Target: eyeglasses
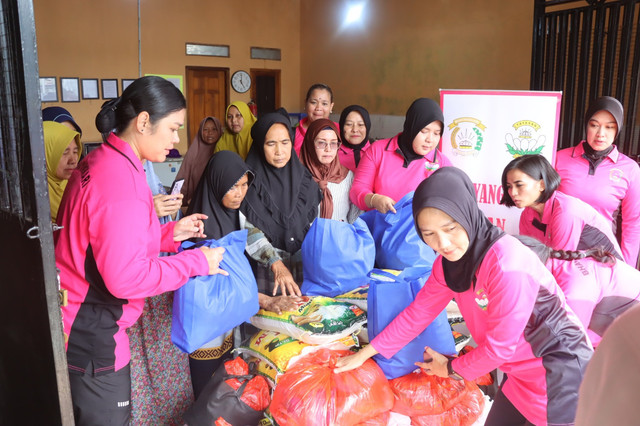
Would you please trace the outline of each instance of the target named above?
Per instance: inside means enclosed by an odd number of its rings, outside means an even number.
[[[315,141],[314,143],[316,148],[319,149],[324,150],[328,147],[332,150],[336,150],[341,146],[341,142],[337,141],[333,142],[321,141]]]

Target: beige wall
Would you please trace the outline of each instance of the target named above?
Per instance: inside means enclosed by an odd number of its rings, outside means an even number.
[[[303,97],[309,85],[315,82],[325,82],[333,88],[336,95],[334,113],[350,103],[363,104],[372,114],[403,115],[413,99],[424,96],[438,99],[438,89],[528,89],[529,85],[533,8],[533,1],[477,0],[367,0],[366,29],[340,29],[345,0],[247,0],[243,3],[202,0],[141,0],[142,73],[173,74],[184,75],[186,66],[229,67],[230,74],[239,69],[260,68],[282,69],[282,106],[293,112],[303,109]],[[138,76],[138,17],[136,0],[34,0],[40,72],[41,76],[92,78],[134,78]],[[56,103],[68,108],[83,128],[85,141],[99,140],[93,121],[103,100],[83,101],[79,103]],[[230,45],[231,58],[185,56],[185,42]],[[249,60],[249,46],[282,48],[282,61]],[[230,90],[231,100],[249,101],[249,94],[240,95]],[[182,131],[180,149],[183,153],[187,148],[186,131]]]
[[[533,1],[479,0],[368,0],[364,18],[366,28],[341,29],[345,0],[301,1],[301,97],[314,82],[323,82],[333,87],[335,98],[335,112],[353,103],[364,105],[372,114],[403,115],[412,101],[419,97],[439,98],[438,89],[501,89],[528,90],[529,83],[533,13]]]
[[[141,0],[141,73],[184,75],[186,66],[228,67],[231,75],[235,70],[255,68],[281,69],[281,102],[284,107],[294,110],[299,108],[300,67],[299,0],[259,0],[245,2],[241,11],[237,2],[193,0]],[[83,0],[34,0],[40,76],[92,78],[138,78],[138,6],[136,0],[109,0],[105,1]],[[42,106],[60,105],[68,109],[83,129],[83,141],[101,140],[94,124],[95,116],[104,100],[83,100],[79,103],[47,103]],[[185,42],[230,45],[231,58],[220,58],[185,55]],[[251,60],[250,46],[278,48],[282,51],[282,61]],[[249,93],[239,94],[230,89],[230,101],[249,101]],[[186,130],[181,130],[179,150],[184,153],[187,147]]]

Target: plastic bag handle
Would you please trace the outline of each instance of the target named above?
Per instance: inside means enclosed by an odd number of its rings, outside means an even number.
[[[378,275],[392,279],[394,281],[387,281],[390,282],[399,282],[398,277],[398,276],[390,272],[379,269],[374,269],[367,274],[367,277],[371,279],[377,280],[378,279],[372,275]],[[386,281],[380,281],[383,282],[388,282]]]

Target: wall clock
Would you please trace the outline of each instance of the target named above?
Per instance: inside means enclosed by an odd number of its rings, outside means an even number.
[[[251,85],[251,78],[249,74],[245,71],[240,70],[232,74],[231,81],[231,85],[234,90],[239,93],[245,93],[250,89]]]

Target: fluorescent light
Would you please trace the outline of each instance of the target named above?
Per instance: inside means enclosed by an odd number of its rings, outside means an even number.
[[[348,7],[345,22],[346,26],[360,21],[363,12],[364,6],[364,2],[353,4]]]

